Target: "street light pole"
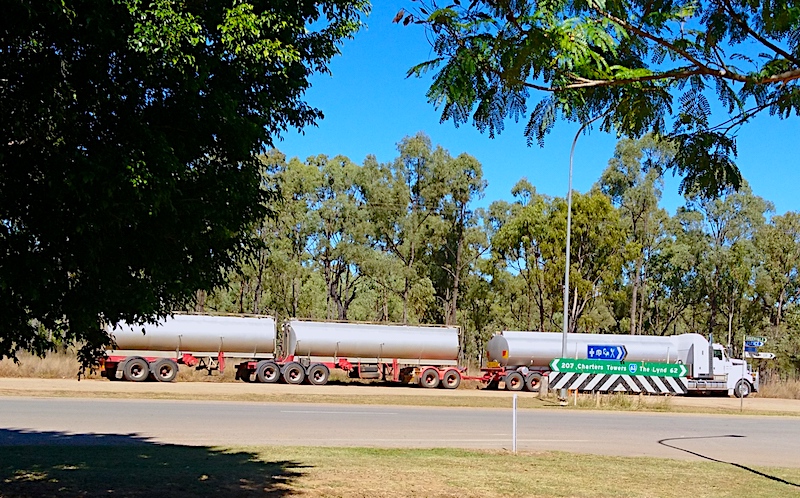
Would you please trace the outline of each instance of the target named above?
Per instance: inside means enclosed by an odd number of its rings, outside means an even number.
[[[566,257],[563,296],[562,345],[561,357],[566,359],[567,351],[567,340],[569,325],[569,284],[570,262],[571,240],[571,217],[572,195],[573,164],[574,154],[578,138],[588,125],[601,118],[607,115],[612,110],[610,110],[586,122],[581,126],[576,134],[572,144],[569,160],[569,180],[567,200],[568,205],[566,235]],[[559,395],[559,399],[566,403],[567,395],[567,388],[561,388]]]

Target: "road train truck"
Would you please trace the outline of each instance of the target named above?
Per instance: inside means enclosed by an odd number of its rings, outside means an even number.
[[[492,336],[487,345],[487,371],[498,379],[504,379],[506,388],[512,390],[537,390],[544,375],[548,376],[550,389],[567,389],[588,392],[626,392],[650,394],[675,394],[724,392],[740,397],[745,397],[759,389],[759,378],[743,360],[730,358],[723,346],[708,340],[700,334],[692,333],[669,336],[653,336],[573,333],[567,335],[566,355],[562,357],[562,333],[504,331]]]
[[[318,385],[327,384],[332,369],[341,369],[353,378],[372,379],[409,383],[414,382],[424,387],[457,388],[461,381],[463,370],[458,367],[459,331],[458,327],[388,325],[290,320],[282,327],[281,355],[277,354],[278,347],[276,321],[268,316],[176,314],[153,325],[133,325],[122,323],[108,329],[115,343],[115,349],[107,351],[101,374],[113,380],[143,381],[152,378],[164,382],[174,381],[180,364],[224,371],[226,358],[240,360],[236,367],[236,378],[250,382],[272,383],[281,381],[292,384],[308,383]]]

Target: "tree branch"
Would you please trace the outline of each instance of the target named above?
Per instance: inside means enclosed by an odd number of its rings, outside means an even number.
[[[733,8],[729,0],[720,0],[724,8],[739,25],[748,32],[751,36],[774,52],[782,56],[796,65],[800,67],[800,61],[790,54],[761,36],[759,33],[755,32]]]

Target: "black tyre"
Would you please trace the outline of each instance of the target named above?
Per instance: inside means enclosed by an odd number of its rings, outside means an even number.
[[[528,391],[533,392],[538,392],[540,391],[542,376],[539,372],[530,372],[525,378],[525,387]]]
[[[454,389],[458,388],[461,382],[461,374],[456,370],[451,369],[445,372],[441,381],[442,386],[447,389]]]
[[[282,375],[285,382],[289,384],[301,384],[305,379],[305,371],[302,365],[296,362],[291,362],[283,367]]]
[[[734,389],[734,395],[738,398],[745,398],[749,396],[752,391],[752,388],[749,382],[741,378],[737,383]]]
[[[325,385],[328,381],[330,375],[330,371],[326,365],[320,364],[315,364],[310,367],[307,373],[307,379],[310,384],[315,385]]]
[[[256,377],[259,382],[264,383],[275,383],[279,381],[281,377],[281,371],[279,367],[275,362],[267,360],[262,360],[256,366]]]
[[[421,373],[418,381],[419,385],[426,388],[436,388],[440,382],[440,378],[437,369],[433,368],[426,368]]]
[[[150,365],[151,372],[156,380],[160,382],[173,382],[177,376],[179,368],[178,364],[174,360],[167,358],[161,358]]]
[[[136,382],[146,381],[149,376],[150,372],[149,364],[144,358],[138,357],[134,357],[127,360],[125,363],[123,371],[123,375],[126,380]]]
[[[507,390],[512,391],[521,391],[525,386],[525,380],[521,373],[515,371],[510,373],[506,375],[505,380],[505,385]]]

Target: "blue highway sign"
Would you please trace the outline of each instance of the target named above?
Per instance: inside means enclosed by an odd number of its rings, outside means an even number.
[[[753,340],[751,341],[746,341],[745,344],[746,347],[761,347],[765,346],[763,341],[757,341]]]
[[[627,354],[626,346],[618,345],[587,345],[587,358],[590,359],[602,360],[619,361],[623,361]]]

